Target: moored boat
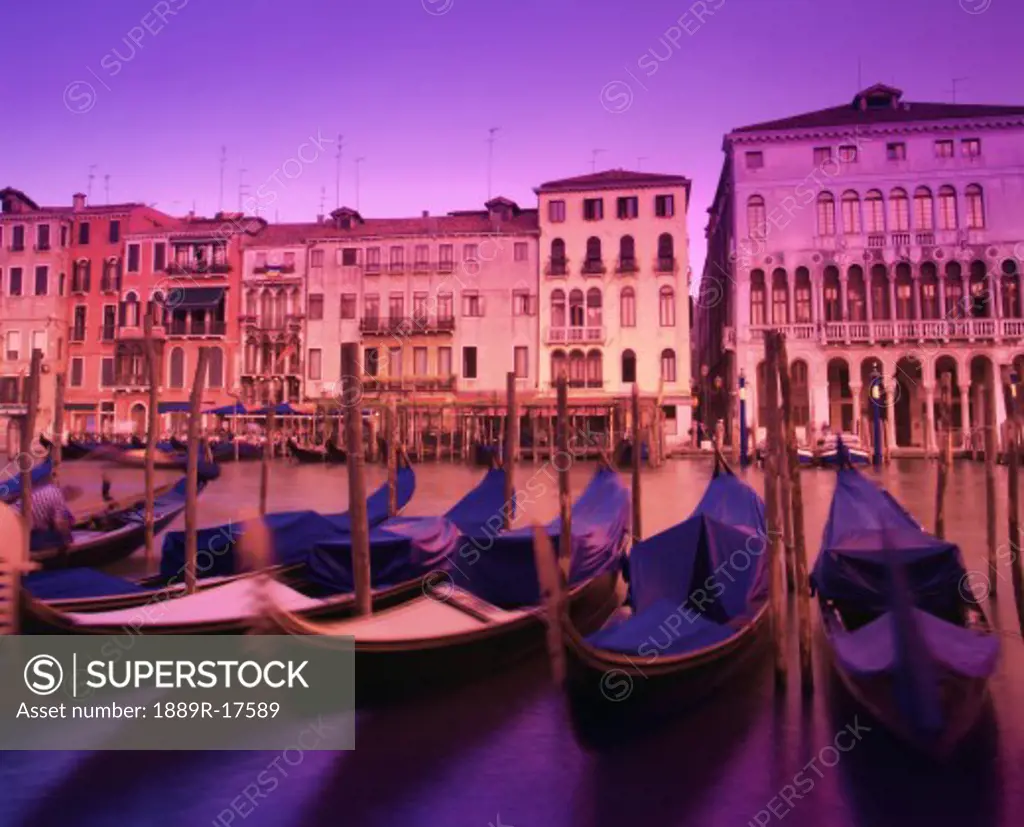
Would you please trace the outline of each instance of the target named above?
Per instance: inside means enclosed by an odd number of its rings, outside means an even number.
[[[840,435],[832,434],[820,438],[815,452],[815,458],[818,465],[833,467],[840,463],[840,444],[844,450],[843,454],[853,465],[867,465],[871,463],[870,453],[862,447],[859,437],[850,433],[844,433]]]
[[[892,496],[850,466],[840,466],[822,545],[810,582],[818,597],[822,626],[836,672],[852,696],[889,730],[918,749],[938,758],[950,754],[977,722],[987,697],[987,685],[998,660],[999,642],[981,607],[964,588],[970,582],[957,545],[927,533]]]
[[[300,463],[308,464],[319,463],[325,463],[329,460],[326,450],[321,447],[317,448],[301,446],[293,439],[289,438],[287,442],[287,447],[288,451],[293,458]]]
[[[562,618],[562,643],[566,658],[565,688],[575,727],[589,737],[600,729],[647,723],[699,701],[754,662],[766,645],[768,576],[764,504],[755,492],[717,462],[715,472],[695,510],[685,521],[633,545],[628,562],[629,594],[626,607],[601,628],[589,634],[566,617]]]
[[[12,475],[0,481],[0,501],[7,503],[13,503],[21,497],[22,489],[21,475],[19,471],[15,471]],[[33,466],[30,474],[33,487],[41,486],[50,480],[53,470],[52,462],[48,459]]]

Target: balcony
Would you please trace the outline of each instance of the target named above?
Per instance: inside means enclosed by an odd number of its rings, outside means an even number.
[[[383,317],[367,316],[361,318],[359,326],[360,332],[369,335],[381,335],[408,336],[423,333],[450,333],[454,331],[455,325],[455,317],[440,317],[436,318],[422,317]]]
[[[548,263],[545,268],[545,275],[555,277],[563,277],[567,275],[568,269],[568,259],[549,259]]]
[[[176,261],[168,262],[165,268],[165,272],[171,275],[225,275],[232,271],[231,265],[226,262],[208,262],[200,259],[199,261]]]
[[[102,293],[119,293],[122,286],[122,281],[121,277],[115,274],[116,275],[102,275],[100,282],[100,289]]]
[[[546,340],[548,344],[604,344],[606,337],[606,330],[604,326],[591,326],[589,327],[554,327],[548,328]]]
[[[967,342],[1002,339],[1018,339],[1024,337],[1024,319],[954,318],[923,320],[897,320],[824,322],[820,325],[803,323],[777,326],[751,326],[751,341],[759,342],[764,330],[781,329],[790,340],[812,342],[822,345],[871,344],[882,342]]]
[[[382,268],[380,262],[369,262],[364,265],[364,275],[380,275]]]
[[[584,275],[602,275],[606,273],[607,269],[602,259],[586,259],[581,268],[581,273]]]
[[[76,295],[84,295],[89,293],[90,287],[90,277],[76,274],[73,274],[70,283],[70,293]]]
[[[169,336],[221,337],[226,334],[226,322],[222,321],[199,319],[172,319],[168,331]]]
[[[112,386],[117,389],[122,390],[136,390],[149,388],[149,377],[147,373],[134,373],[127,371],[118,371],[113,378]],[[101,382],[101,386],[106,386],[106,382]]]
[[[242,368],[241,376],[245,378],[252,378],[256,379],[265,378],[287,378],[292,377],[301,378],[303,375],[303,367],[301,363],[297,361],[292,362],[290,361],[280,369],[276,366],[270,366],[260,369],[255,365],[251,364],[247,364]]]
[[[389,274],[402,274],[406,271],[406,266],[404,262],[390,262],[387,266],[387,270]]]
[[[892,246],[896,248],[906,248],[910,246],[911,234],[908,232],[896,232],[891,235]]]
[[[294,274],[296,270],[295,264],[276,264],[264,263],[254,267],[252,271],[255,274],[261,275],[270,273],[287,275]]]
[[[86,337],[86,330],[84,325],[79,326],[69,326],[68,342],[72,343],[81,343],[85,341]]]
[[[591,378],[592,379],[576,378],[568,378],[567,383],[568,389],[603,389],[604,384],[603,379]],[[551,380],[550,387],[556,390],[557,386],[557,380]]]
[[[432,268],[430,262],[426,261],[416,261],[413,265],[413,272],[419,274],[425,274],[431,272]]]
[[[49,242],[37,244],[33,248],[35,252],[49,252],[52,248]]]
[[[21,243],[13,243],[8,246],[8,250],[11,252],[24,252],[25,246],[23,242]]]
[[[145,331],[141,324],[126,324],[116,329],[116,338],[122,341],[142,341],[145,337]],[[115,337],[115,328],[111,326],[107,327],[102,327],[100,331],[101,341],[112,341]],[[162,340],[166,338],[167,332],[167,327],[160,325],[154,325],[152,331],[154,340]]]
[[[915,245],[920,246],[934,246],[935,242],[935,234],[929,231],[927,232],[921,232],[915,233],[914,240]]]
[[[116,335],[116,327],[113,325],[105,325],[99,327],[99,337],[101,342],[113,342]],[[164,328],[160,327],[154,327],[153,330],[154,336],[156,338],[158,331],[161,339],[164,333]]]
[[[454,392],[457,387],[457,381],[455,375],[443,376],[414,376],[391,377],[363,376],[363,390],[389,392],[393,391],[440,392]]]
[[[867,247],[873,249],[880,249],[886,247],[886,239],[884,234],[872,233],[867,235]]]
[[[438,262],[437,267],[437,272],[445,274],[453,273],[455,268],[454,261],[450,260],[443,260]]]
[[[638,271],[638,265],[635,257],[630,257],[628,258],[620,258],[617,263],[616,272],[620,274],[634,273]]]
[[[677,260],[673,257],[664,257],[660,256],[656,259],[655,266],[655,271],[659,273],[675,273],[677,270]]]

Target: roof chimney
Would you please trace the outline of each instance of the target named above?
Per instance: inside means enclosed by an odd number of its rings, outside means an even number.
[[[316,217],[316,223],[321,226],[324,222],[324,215],[319,213]]]
[[[428,210],[423,210],[422,212],[422,216],[423,218],[427,218],[431,215],[430,214]]]
[[[75,193],[73,196],[73,208],[76,212],[85,208],[86,200],[86,195],[82,193]]]

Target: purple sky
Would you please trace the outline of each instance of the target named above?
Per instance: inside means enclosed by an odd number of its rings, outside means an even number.
[[[308,139],[343,134],[342,203],[355,205],[355,158],[362,155],[360,210],[367,215],[398,215],[475,208],[487,198],[487,129],[500,126],[494,148],[493,191],[533,205],[532,187],[544,180],[589,172],[593,149],[603,149],[597,167],[641,168],[684,174],[694,179],[690,218],[694,272],[702,267],[704,217],[720,167],[722,134],[734,126],[836,104],[853,98],[861,55],[863,86],[881,80],[904,89],[909,100],[950,100],[951,78],[960,76],[958,101],[1024,104],[1024,78],[1015,59],[1024,20],[1021,0],[831,0],[704,0],[714,14],[700,22],[690,0],[254,0],[241,4],[203,0],[105,0],[100,4],[54,0],[9,4],[3,15],[7,76],[0,90],[2,179],[44,202],[69,203],[72,191],[87,189],[89,165],[96,164],[92,201],[104,200],[104,175],[109,174],[111,201],[143,200],[168,211],[212,213],[219,205],[220,146],[228,147],[224,207],[237,208],[240,167],[253,197],[260,192],[266,218],[312,220],[326,186],[327,212],[335,206],[335,144],[318,150]]]

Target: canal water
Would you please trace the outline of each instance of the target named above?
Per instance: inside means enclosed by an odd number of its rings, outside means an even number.
[[[977,734],[948,765],[927,764],[895,742],[848,703],[816,646],[816,692],[802,700],[797,673],[795,634],[790,634],[790,684],[776,692],[767,661],[757,672],[655,730],[601,749],[585,748],[574,739],[560,695],[552,689],[543,658],[445,692],[357,715],[357,750],[344,753],[267,753],[7,753],[0,756],[0,825],[80,827],[200,827],[232,824],[247,827],[318,827],[331,824],[364,827],[563,827],[682,827],[736,827],[774,824],[827,826],[942,825],[1019,825],[1024,807],[1024,644],[1015,630],[1009,565],[1003,560],[993,620],[1004,633],[1001,666],[993,682],[993,704]],[[712,470],[708,461],[675,461],[644,474],[643,533],[652,534],[685,517],[698,501]],[[956,462],[949,485],[946,534],[961,545],[980,589],[985,555],[984,466]],[[280,461],[273,469],[270,509],[343,510],[347,501],[345,468],[297,466]],[[200,510],[203,525],[240,518],[258,502],[258,465],[226,465],[223,477],[202,496]],[[480,471],[444,462],[417,466],[418,486],[409,514],[440,513],[474,483]],[[882,470],[880,480],[928,527],[933,522],[935,466],[922,460],[901,460]],[[812,559],[827,515],[833,484],[830,472],[807,470],[802,475]],[[64,477],[84,489],[80,502],[94,499],[100,485],[89,463],[69,463]],[[268,770],[278,781],[250,806],[243,792]],[[547,519],[558,509],[555,495],[531,506],[530,518]],[[593,469],[583,463],[571,469],[574,493],[581,491]],[[114,485],[122,493],[141,483],[141,473],[119,473]],[[1000,543],[1006,545],[1005,502],[999,501]],[[368,488],[383,480],[383,469],[369,466]],[[762,474],[749,470],[747,477],[760,492]],[[518,471],[521,480],[540,468],[526,464]],[[1005,493],[1005,470],[999,469],[1000,498]],[[144,562],[134,559],[127,568],[140,571]],[[240,795],[242,806],[228,813]]]

